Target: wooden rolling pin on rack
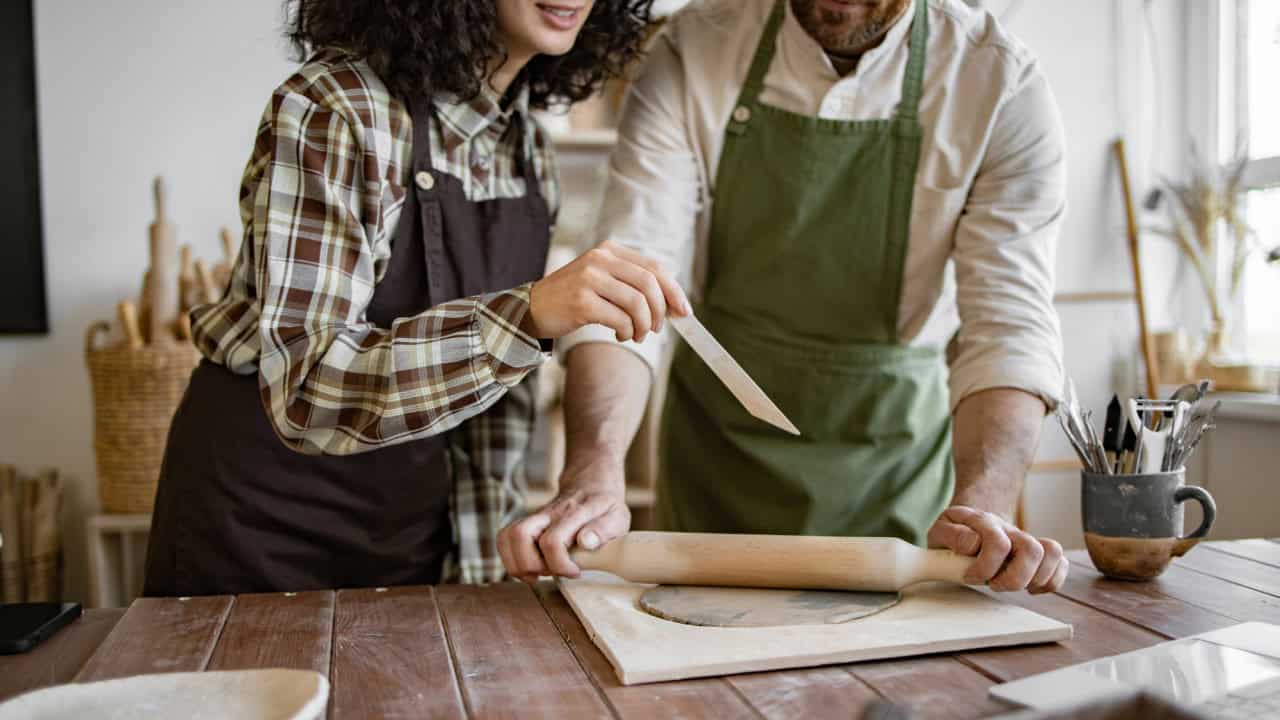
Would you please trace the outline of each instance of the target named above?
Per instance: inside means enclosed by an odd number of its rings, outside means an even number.
[[[236,249],[234,237],[226,227],[219,231],[223,258],[211,266],[201,259],[194,259],[190,245],[177,245],[177,226],[172,221],[169,211],[167,186],[162,177],[156,177],[153,183],[154,218],[150,225],[148,250],[150,266],[144,273],[141,292],[137,300],[123,300],[117,306],[116,317],[120,328],[121,346],[132,350],[189,343],[192,338],[189,311],[196,306],[218,301],[227,284]]]

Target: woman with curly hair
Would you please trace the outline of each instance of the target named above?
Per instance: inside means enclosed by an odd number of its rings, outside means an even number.
[[[542,278],[559,194],[549,139],[531,119],[530,109],[585,98],[638,54],[650,0],[289,0],[287,34],[305,61],[270,97],[241,186],[242,246],[223,299],[192,311],[193,339],[204,357],[172,422],[156,501],[146,572],[146,595],[186,595],[498,580],[503,574],[495,533],[520,507],[524,457],[534,418],[529,374],[549,356],[551,340],[590,323],[608,325],[621,340],[645,338],[670,312],[688,312],[682,290],[657,265],[621,247],[601,247]]]

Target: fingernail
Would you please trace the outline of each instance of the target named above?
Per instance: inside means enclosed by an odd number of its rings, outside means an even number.
[[[587,530],[589,531],[584,532],[581,538],[581,542],[584,548],[591,550],[596,549],[600,543],[598,535],[593,531]]]

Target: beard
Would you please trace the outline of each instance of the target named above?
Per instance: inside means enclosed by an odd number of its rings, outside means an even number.
[[[889,26],[913,0],[876,0],[875,6],[863,17],[852,17],[848,14],[820,7],[817,0],[790,0],[793,11],[802,28],[827,52],[833,54],[858,54],[868,49],[881,39]]]

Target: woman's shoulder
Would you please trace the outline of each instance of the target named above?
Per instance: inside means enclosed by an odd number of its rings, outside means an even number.
[[[299,97],[309,104],[340,115],[353,129],[376,129],[392,133],[393,127],[407,121],[407,111],[401,102],[392,95],[383,81],[364,60],[337,49],[327,48],[317,51],[274,91],[275,98]]]

